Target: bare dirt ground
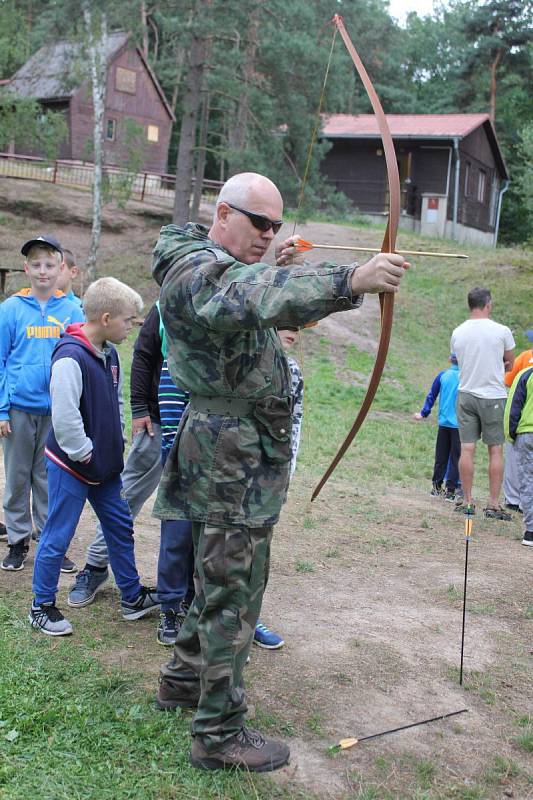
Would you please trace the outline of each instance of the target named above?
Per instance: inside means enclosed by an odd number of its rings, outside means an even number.
[[[286,638],[283,649],[271,653],[254,647],[247,677],[249,698],[258,727],[287,737],[292,749],[291,765],[274,776],[281,785],[303,789],[305,796],[336,800],[352,798],[460,798],[467,800],[533,797],[531,753],[518,741],[533,710],[531,685],[532,549],[521,546],[521,519],[499,523],[476,517],[470,555],[465,650],[465,685],[458,686],[464,558],[463,522],[448,503],[429,496],[425,486],[411,491],[363,483],[340,471],[310,507],[311,478],[304,469],[297,472],[273,544],[271,576],[261,618]],[[147,691],[155,692],[157,670],[168,653],[156,644],[154,618],[128,624],[119,619],[117,588],[107,587],[92,607],[68,613],[75,628],[96,619],[112,634],[106,650],[94,652],[104,662],[142,670]],[[373,350],[379,306],[368,303],[362,312],[324,322],[311,334]],[[145,582],[155,582],[159,529],[148,502],[136,521],[136,548],[139,570]],[[465,708],[468,712],[447,720],[372,740],[332,757],[327,749],[343,737],[362,736]],[[117,211],[128,230],[128,253],[137,247],[139,259],[148,259],[160,222]],[[69,553],[81,568],[94,527],[94,515],[86,509]],[[5,597],[14,587],[30,595],[33,548],[23,573],[0,573],[0,590]],[[86,224],[64,226],[59,222],[45,226],[82,250],[89,236]],[[109,266],[125,246],[123,229],[103,234]],[[335,226],[312,225],[302,235],[322,241],[339,234]],[[10,234],[0,249],[2,264],[24,235],[22,223],[18,235]],[[66,609],[66,593],[72,579],[62,575],[58,605]],[[358,234],[342,229],[344,241],[357,240]],[[146,297],[156,295],[146,276]],[[368,323],[369,333],[361,334],[361,319]],[[61,645],[75,646],[76,636]]]
[[[527,608],[531,582],[531,552],[518,543],[519,522],[497,524],[475,520],[475,540],[471,543],[465,657],[465,687],[458,685],[464,552],[461,523],[448,505],[421,492],[407,497],[394,491],[376,495],[369,487],[354,494],[352,486],[337,481],[311,509],[309,503],[310,488],[305,474],[297,475],[274,541],[271,576],[261,618],[285,637],[285,648],[272,653],[254,648],[247,678],[250,704],[256,711],[258,727],[289,737],[292,753],[291,765],[276,775],[277,782],[304,787],[310,796],[338,800],[356,796],[360,787],[376,786],[391,794],[368,794],[368,797],[424,797],[415,793],[418,778],[427,770],[443,793],[426,797],[530,798],[528,754],[517,745],[520,718],[531,712],[531,644]],[[91,608],[68,611],[75,628],[96,617],[112,634],[107,650],[94,652],[104,663],[143,670],[147,691],[155,692],[157,670],[167,654],[155,642],[155,619],[126,624],[119,619],[117,589],[108,587]],[[155,582],[159,531],[148,502],[136,521],[136,549],[139,571],[146,582]],[[467,714],[365,743],[332,758],[326,749],[345,736],[363,736],[467,707]],[[86,509],[69,553],[80,567],[94,528],[94,515]],[[12,586],[30,591],[33,552],[22,574],[0,573],[1,592],[7,594]],[[501,768],[479,795],[466,793],[488,775],[496,759]],[[66,596],[72,577],[61,576],[59,605],[66,609]]]

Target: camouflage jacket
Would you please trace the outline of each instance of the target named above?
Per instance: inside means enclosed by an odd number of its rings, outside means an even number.
[[[173,381],[192,395],[190,405],[181,422],[165,468],[154,509],[155,516],[165,519],[186,519],[226,527],[241,525],[258,528],[276,523],[287,491],[290,462],[291,409],[290,402],[290,374],[287,361],[275,328],[286,325],[299,327],[335,312],[359,307],[363,296],[352,297],[350,279],[355,266],[337,266],[330,264],[276,268],[260,262],[249,265],[236,261],[225,249],[208,238],[205,227],[189,223],[184,229],[171,225],[162,228],[154,253],[153,275],[161,287],[160,306],[167,339],[167,358]],[[227,398],[229,410],[218,408],[215,414],[194,399]],[[236,412],[230,404],[247,402],[251,410]]]

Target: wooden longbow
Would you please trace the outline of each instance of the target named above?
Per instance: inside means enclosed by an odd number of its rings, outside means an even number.
[[[400,212],[400,182],[394,145],[386,117],[377,94],[362,62],[346,30],[342,17],[335,14],[333,21],[350,55],[367,93],[377,120],[385,155],[389,192],[389,214],[387,226],[380,252],[394,253]],[[346,452],[363,423],[372,404],[383,373],[389,347],[393,319],[394,293],[379,293],[381,312],[381,333],[375,362],[368,387],[360,409],[350,430],[328,468],[314,490],[311,498],[312,502],[318,495]]]

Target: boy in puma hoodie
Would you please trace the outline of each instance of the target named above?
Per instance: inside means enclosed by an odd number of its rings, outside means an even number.
[[[3,444],[5,481],[3,504],[9,551],[0,566],[3,570],[14,572],[22,570],[28,553],[33,524],[38,535],[44,525],[47,514],[47,489],[44,453],[44,445],[51,421],[49,385],[52,351],[68,324],[84,320],[83,311],[56,288],[63,259],[61,244],[51,234],[44,234],[26,242],[20,250],[25,257],[24,268],[31,285],[5,300],[0,306],[0,438]],[[73,563],[66,560],[62,571],[76,571]]]
[[[73,536],[86,500],[90,502],[100,521],[108,549],[110,561],[122,598],[121,605],[123,617],[128,620],[138,619],[159,605],[154,590],[141,586],[135,563],[132,519],[128,505],[122,494],[121,478],[124,444],[121,414],[121,371],[117,352],[111,343],[119,343],[125,339],[142,307],[142,301],[138,293],[114,278],[102,278],[91,285],[84,296],[85,324],[70,325],[53,352],[50,389],[52,400],[52,425],[46,444],[49,504],[49,515],[42,532],[35,560],[33,579],[34,600],[29,615],[30,625],[48,635],[60,636],[72,633],[72,627],[55,605],[61,561]]]

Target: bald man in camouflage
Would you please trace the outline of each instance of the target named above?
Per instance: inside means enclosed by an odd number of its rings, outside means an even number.
[[[220,191],[211,230],[197,224],[163,226],[154,253],[153,274],[161,289],[161,310],[168,343],[168,363],[175,383],[190,392],[190,405],[182,421],[164,471],[154,511],[157,517],[193,521],[196,595],[177,640],[172,660],[161,671],[157,702],[160,708],[193,708],[191,763],[198,768],[215,769],[237,766],[254,771],[271,771],[288,763],[290,753],[286,743],[268,739],[245,726],[246,700],[242,677],[267,581],[271,537],[287,492],[290,464],[291,421],[290,372],[276,328],[302,326],[336,312],[360,307],[365,292],[396,292],[404,273],[405,259],[395,254],[379,254],[362,266],[293,265],[295,236],[278,245],[276,268],[261,262],[282,222],[283,202],[277,187],[265,177],[251,172],[231,177]]]

